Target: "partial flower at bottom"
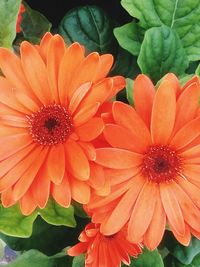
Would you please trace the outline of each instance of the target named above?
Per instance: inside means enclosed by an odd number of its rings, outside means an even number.
[[[131,261],[129,256],[136,257],[141,253],[141,246],[136,244],[131,244],[126,238],[127,233],[125,228],[119,232],[113,235],[109,236],[105,236],[99,232],[99,225],[91,223],[89,223],[82,232],[79,237],[80,243],[74,246],[67,251],[68,255],[72,256],[76,256],[82,253],[86,253],[85,260],[85,267],[120,267],[122,262],[125,264],[129,265]]]
[[[104,166],[106,178],[111,180],[111,193],[103,198],[93,194],[90,202],[87,206],[88,210],[93,213],[92,222],[101,223],[100,230],[102,234],[111,235],[119,231],[128,222],[128,238],[130,242],[137,243],[142,240],[147,247],[152,250],[156,248],[162,239],[165,230],[166,224],[170,227],[174,235],[181,244],[188,245],[192,234],[200,239],[200,125],[199,106],[200,86],[198,78],[194,77],[181,88],[178,80],[175,75],[169,74],[164,77],[156,92],[151,80],[146,75],[140,75],[135,79],[134,93],[135,108],[120,102],[114,102],[110,119],[110,123],[106,124],[103,134],[105,139],[111,146],[97,149],[96,163]]]
[[[124,78],[120,76],[105,78],[113,64],[113,57],[109,54],[101,56],[97,53],[92,53],[85,57],[84,52],[84,47],[76,42],[67,48],[61,36],[47,33],[41,41],[40,45],[35,46],[26,41],[22,42],[19,56],[4,48],[0,48],[0,67],[5,77],[0,77],[0,186],[1,200],[4,207],[9,207],[19,201],[23,214],[29,214],[37,207],[44,208],[50,196],[54,198],[56,202],[65,207],[70,206],[71,198],[82,204],[88,203],[90,197],[90,183],[95,188],[95,183],[91,181],[91,163],[97,155],[91,141],[103,132],[104,125],[102,119],[96,115],[100,106],[125,86]]]

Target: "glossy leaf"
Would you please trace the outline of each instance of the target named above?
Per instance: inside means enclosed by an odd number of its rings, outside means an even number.
[[[12,48],[12,44],[16,36],[16,26],[18,14],[21,2],[21,0],[1,0],[0,3],[0,46],[10,48]]]
[[[62,225],[71,227],[75,227],[76,226],[76,222],[74,216],[74,209],[71,205],[69,208],[65,208],[59,205],[54,201],[50,199],[48,202],[48,203],[45,208],[46,209],[41,209],[39,212],[42,218],[49,223],[55,225]]]
[[[143,73],[149,75],[155,82],[157,81],[168,72],[172,72],[179,75],[183,74],[189,63],[179,38],[173,30],[166,26],[162,26],[160,27],[155,27],[148,30],[145,34],[144,40],[141,47],[140,53],[138,59],[138,63]]]
[[[134,105],[133,92],[133,85],[134,81],[128,78],[126,80],[126,93],[129,104],[132,106]]]
[[[84,254],[81,254],[81,255],[74,257],[73,260],[72,267],[84,267],[85,265],[85,258]]]
[[[36,212],[29,216],[26,216],[22,215],[18,206],[18,205],[13,206],[8,208],[4,208],[1,204],[0,209],[0,231],[5,234],[12,236],[24,237],[28,237],[31,235],[32,231],[33,222],[34,222],[37,216]]]
[[[115,54],[117,45],[116,46],[116,41],[113,34],[113,21],[109,17],[104,11],[104,10],[99,7],[95,6],[81,6],[83,7],[78,7],[71,10],[67,13],[61,22],[59,26],[59,33],[63,36],[67,44],[77,41],[87,47],[88,52],[92,52],[95,51],[101,53],[110,53]]]
[[[22,14],[22,18],[21,27],[23,34],[25,38],[26,39],[34,43],[38,43],[43,35],[51,29],[51,24],[44,15],[37,11],[32,9],[25,3],[24,4],[25,8],[25,12]]]

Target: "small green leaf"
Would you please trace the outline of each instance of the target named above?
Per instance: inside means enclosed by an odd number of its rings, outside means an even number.
[[[74,208],[71,206],[68,208],[61,207],[61,206],[51,199],[48,202],[48,203],[45,208],[40,210],[39,212],[42,218],[49,223],[55,225],[62,225],[72,227],[76,227],[76,222],[74,216]]]
[[[22,17],[21,28],[25,38],[30,41],[34,43],[38,43],[43,35],[51,29],[51,24],[44,15],[43,15],[39,12],[30,8],[25,2],[24,4],[25,8],[25,12],[22,15]]]
[[[73,262],[72,267],[84,267],[85,265],[85,258],[84,254],[82,254],[73,258]]]
[[[10,48],[12,48],[12,44],[16,36],[16,26],[18,14],[20,6],[21,0],[0,0],[0,46]]]
[[[178,243],[174,237],[173,237],[172,233],[168,232],[167,233],[165,236],[164,243],[167,248],[174,257],[180,261],[180,263],[187,265],[192,263],[193,260],[196,255],[200,253],[200,240],[197,239],[193,237],[190,242],[189,246],[186,247]]]
[[[1,204],[0,209],[0,231],[5,234],[12,236],[23,237],[28,237],[31,235],[32,231],[33,222],[34,222],[37,216],[36,212],[29,216],[26,216],[22,215],[18,205],[13,206],[8,208],[4,208]]]
[[[58,261],[60,261],[60,258],[64,258],[66,266],[67,266],[67,261],[68,261],[65,253],[60,253],[53,256],[49,257],[40,252],[36,250],[30,250],[20,255],[15,261],[8,264],[7,267],[28,267],[26,266],[35,267],[54,267],[59,266],[61,265],[57,265]]]
[[[137,258],[131,258],[131,263],[130,267],[164,267],[164,264],[162,260],[161,256],[157,250],[155,250],[151,252],[149,250],[145,249],[144,249],[142,254]]]
[[[155,27],[148,30],[145,34],[144,40],[142,44],[140,53],[138,59],[138,64],[141,68],[142,72],[150,76],[155,82],[157,81],[168,72],[172,72],[178,75],[183,74],[189,63],[186,55],[179,39],[177,35],[173,30],[166,26],[159,27]]]
[[[195,72],[196,75],[200,76],[200,64],[199,64]]]
[[[85,6],[81,7],[78,7],[69,11],[65,16],[61,22],[59,26],[59,32],[64,38],[67,43],[71,43],[75,41],[79,42],[87,48],[88,52],[96,51],[100,53],[110,53],[115,54],[117,44],[113,34],[113,21],[109,17],[104,11],[104,10],[99,7],[95,6]]]
[[[139,33],[140,34],[138,23],[137,25],[134,21],[119,27],[115,28],[114,30],[114,34],[119,43],[120,46],[125,49],[133,55],[137,56],[139,53],[141,45],[141,41],[139,37]]]
[[[127,78],[126,81],[126,94],[128,101],[131,106],[134,106],[133,93],[133,87],[134,81],[131,79]]]

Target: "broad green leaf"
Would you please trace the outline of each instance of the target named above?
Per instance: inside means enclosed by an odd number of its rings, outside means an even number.
[[[129,103],[132,107],[134,105],[133,94],[133,85],[134,81],[131,79],[127,78],[126,81],[126,95]]]
[[[168,72],[172,72],[178,75],[183,74],[189,63],[179,38],[173,30],[166,26],[162,26],[160,27],[154,27],[146,31],[143,43],[142,44],[140,52],[138,59],[138,64],[141,68],[142,72],[150,76],[155,82],[157,81]]]
[[[49,257],[40,252],[36,250],[30,250],[26,252],[25,252],[18,257],[17,258],[16,260],[5,266],[10,267],[29,267],[27,266],[34,267],[54,267],[59,266],[61,265],[57,265],[61,258],[64,258],[66,266],[67,266],[68,259],[67,258],[65,254],[66,253],[60,253],[56,255]]]
[[[59,205],[54,201],[51,199],[50,199],[47,204],[45,208],[40,210],[39,212],[42,218],[49,223],[55,225],[62,225],[72,227],[76,227],[76,222],[74,216],[74,209],[71,205],[69,208],[65,208]]]
[[[198,0],[147,0],[122,0],[122,6],[128,11],[130,15],[138,19],[139,21],[139,25],[144,28],[147,29],[158,26],[165,25],[175,30],[178,34],[182,42],[182,44],[190,60],[193,61],[200,59],[200,1]]]
[[[111,71],[110,76],[119,75],[123,75],[124,77],[128,77],[134,79],[140,72],[139,66],[138,66],[137,62],[136,57],[131,54],[125,50],[120,47],[118,48],[118,52],[115,58],[115,61]]]
[[[155,250],[151,252],[149,250],[145,249],[144,249],[142,254],[137,258],[131,258],[131,263],[130,267],[164,267],[164,265],[161,256],[157,250]],[[123,266],[125,266],[124,264]]]
[[[32,9],[25,3],[24,4],[25,8],[25,12],[22,14],[22,18],[21,27],[24,37],[28,40],[34,43],[38,43],[43,35],[51,29],[51,24],[44,15],[37,11]]]
[[[78,242],[77,238],[87,222],[83,218],[79,218],[77,227],[75,228],[68,227],[62,226],[58,226],[50,225],[39,216],[38,216],[33,225],[33,230],[32,235],[28,238],[20,238],[8,236],[0,233],[0,238],[11,248],[16,251],[26,251],[32,249],[38,250],[47,255],[53,255],[59,252],[68,246],[72,246]]]
[[[199,64],[195,72],[196,75],[200,76],[200,64]]]
[[[4,208],[1,204],[0,209],[0,231],[5,234],[12,236],[23,237],[28,237],[31,235],[32,231],[33,222],[34,222],[37,216],[36,212],[29,216],[26,216],[22,215],[18,205],[13,206],[8,208]]]
[[[16,36],[16,26],[18,14],[20,6],[21,0],[0,0],[0,46],[10,48],[12,48],[12,44]]]
[[[74,257],[73,260],[72,267],[84,267],[85,265],[85,258],[84,254],[81,254],[81,255]]]
[[[114,30],[114,34],[119,43],[119,45],[125,49],[133,55],[137,56],[139,53],[141,45],[141,41],[139,37],[139,32],[140,34],[138,23],[137,25],[134,21],[119,27],[115,28]]]
[[[190,242],[189,246],[186,247],[178,243],[171,233],[167,232],[167,233],[165,236],[164,243],[167,248],[174,257],[181,263],[186,265],[191,264],[195,256],[200,253],[200,240],[197,239],[193,237]]]
[[[100,53],[110,53],[115,54],[116,49],[117,45],[116,46],[116,41],[113,34],[113,21],[109,17],[104,11],[104,10],[99,7],[95,6],[84,6],[82,7],[78,7],[71,10],[67,13],[61,22],[59,26],[59,32],[64,38],[67,43],[71,43],[77,41],[83,45],[87,48],[88,52],[96,51]]]
[[[88,218],[88,216],[84,210],[81,204],[77,202],[73,201],[72,204],[72,205],[74,209],[74,214],[79,217],[84,218]]]

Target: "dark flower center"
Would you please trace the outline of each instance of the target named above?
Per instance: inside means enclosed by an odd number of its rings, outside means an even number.
[[[73,128],[71,116],[68,111],[63,107],[57,104],[53,104],[43,107],[38,111],[34,113],[29,116],[27,116],[28,121],[30,125],[30,132],[33,139],[35,141],[42,145],[54,145],[56,144],[65,142],[68,137],[72,131],[72,126]]]
[[[142,169],[143,174],[151,181],[158,183],[165,182],[176,179],[179,175],[181,171],[182,162],[180,157],[175,150],[174,150],[167,146],[151,146],[145,155],[143,160]]]

